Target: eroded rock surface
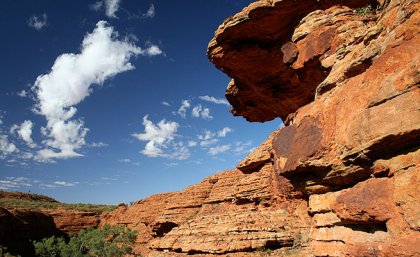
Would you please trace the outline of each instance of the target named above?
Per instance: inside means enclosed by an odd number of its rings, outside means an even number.
[[[286,126],[274,132],[253,152],[237,165],[237,169],[221,172],[179,192],[152,196],[129,207],[121,207],[104,218],[101,224],[124,224],[140,232],[135,251],[145,256],[338,256],[420,256],[420,189],[419,185],[420,163],[420,54],[420,27],[419,2],[407,0],[383,1],[320,1],[267,0],[255,2],[224,22],[217,30],[209,45],[208,56],[215,65],[232,78],[225,95],[233,107],[232,114],[242,116],[251,121],[266,121],[279,117],[285,120]]]

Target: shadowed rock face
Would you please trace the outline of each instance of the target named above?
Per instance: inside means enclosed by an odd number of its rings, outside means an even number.
[[[128,207],[122,205],[116,210],[101,216],[101,224],[123,224],[139,232],[134,251],[143,256],[304,256],[420,256],[420,180],[420,92],[419,81],[420,18],[418,1],[400,0],[371,2],[367,1],[321,1],[268,0],[255,2],[222,24],[209,44],[208,55],[218,68],[233,78],[225,94],[233,107],[232,114],[242,116],[251,121],[266,121],[279,117],[285,120],[286,127],[276,130],[256,149],[237,165],[237,169],[223,171],[179,192],[153,195]],[[363,7],[372,3],[372,8],[353,9]]]
[[[35,252],[32,243],[33,240],[39,241],[43,238],[53,236],[51,235],[62,236],[65,234],[57,229],[53,219],[44,213],[26,210],[10,210],[10,211],[0,207],[0,245],[7,247],[10,253],[23,256],[35,256]]]

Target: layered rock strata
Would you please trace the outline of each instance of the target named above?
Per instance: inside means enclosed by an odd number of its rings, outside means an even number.
[[[268,121],[278,117],[285,121],[286,126],[272,133],[263,144],[238,164],[237,169],[223,172],[207,178],[202,182],[179,192],[151,196],[129,207],[121,207],[101,220],[103,224],[124,224],[139,231],[135,252],[147,256],[215,256],[420,256],[420,190],[419,185],[420,163],[420,74],[419,70],[420,28],[419,2],[410,0],[380,1],[329,1],[261,0],[252,4],[224,22],[217,30],[209,44],[208,56],[216,66],[232,78],[225,95],[233,107],[232,113],[252,121]]]

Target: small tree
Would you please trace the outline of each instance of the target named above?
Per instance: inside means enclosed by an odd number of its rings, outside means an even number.
[[[39,242],[34,242],[36,255],[42,257],[82,257],[86,256],[99,257],[121,257],[132,252],[132,246],[135,242],[136,236],[135,232],[121,225],[112,227],[106,224],[104,227],[95,229],[96,228],[90,228],[85,230],[81,230],[77,235],[72,236],[67,244],[63,238],[52,237],[44,239]]]

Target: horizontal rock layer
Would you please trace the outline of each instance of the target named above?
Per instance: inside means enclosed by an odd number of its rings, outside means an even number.
[[[419,2],[407,0],[383,1],[328,1],[262,0],[252,4],[222,24],[209,44],[208,55],[211,61],[233,79],[228,86],[226,95],[233,108],[233,114],[242,116],[251,121],[266,121],[279,117],[285,120],[286,126],[273,132],[260,146],[237,165],[237,169],[220,172],[182,191],[155,195],[101,216],[100,224],[123,224],[138,231],[134,252],[143,256],[334,256],[420,256],[420,190],[419,186],[420,162],[420,75],[419,71],[420,27]],[[70,231],[84,227],[89,223],[79,222],[71,223],[58,212],[48,216],[63,230]],[[1,209],[0,222],[16,219],[14,215]],[[73,217],[83,217],[93,222],[98,217],[76,212]]]

